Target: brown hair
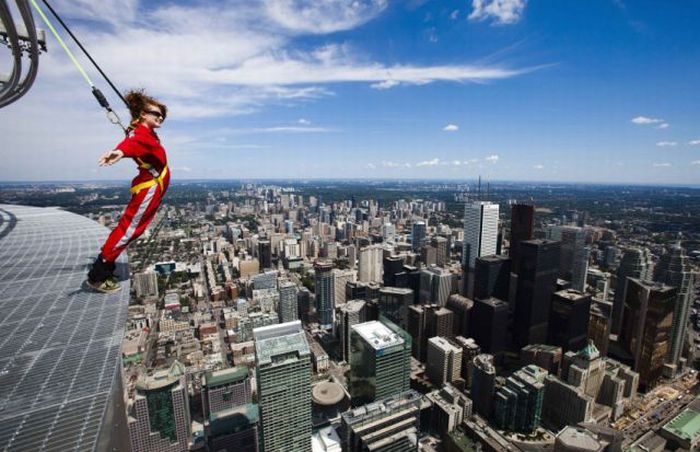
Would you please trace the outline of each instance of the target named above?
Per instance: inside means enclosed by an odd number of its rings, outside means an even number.
[[[167,115],[167,106],[150,96],[146,95],[144,89],[140,89],[136,90],[131,90],[125,94],[125,99],[129,109],[132,119],[130,124],[130,128],[133,128],[141,122],[141,115],[148,105],[155,105],[160,109],[163,115],[163,119],[165,119]]]

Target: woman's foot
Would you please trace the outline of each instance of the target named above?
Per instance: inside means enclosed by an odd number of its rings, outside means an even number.
[[[121,286],[115,277],[110,277],[103,281],[91,281],[89,278],[87,281],[88,286],[97,291],[103,293],[113,293],[118,292],[121,288]]]

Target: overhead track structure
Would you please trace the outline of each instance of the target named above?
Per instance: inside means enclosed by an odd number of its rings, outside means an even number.
[[[30,7],[29,0],[15,0],[15,5],[21,19],[21,23],[15,23],[10,6],[6,0],[0,0],[0,43],[8,47],[11,53],[11,72],[7,74],[0,74],[0,109],[16,101],[29,91],[37,75],[39,63],[39,54],[46,51],[45,33],[41,30],[36,30],[33,16]],[[26,57],[29,61],[29,66],[23,74],[23,61]]]

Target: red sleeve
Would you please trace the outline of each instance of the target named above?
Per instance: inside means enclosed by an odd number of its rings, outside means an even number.
[[[126,138],[115,147],[115,149],[122,150],[124,157],[135,158],[141,158],[150,152],[148,152],[148,147],[135,138],[137,137],[130,136]]]

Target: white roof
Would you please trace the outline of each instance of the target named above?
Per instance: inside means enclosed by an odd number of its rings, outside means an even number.
[[[352,329],[356,331],[362,338],[376,350],[378,350],[405,343],[401,337],[379,321],[371,321],[352,326]]]

